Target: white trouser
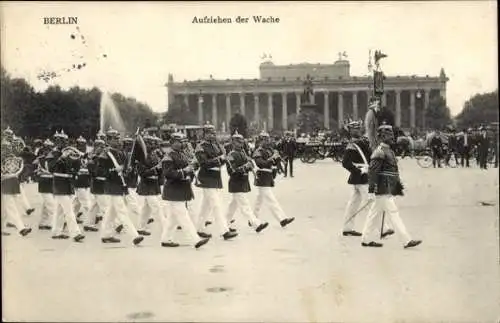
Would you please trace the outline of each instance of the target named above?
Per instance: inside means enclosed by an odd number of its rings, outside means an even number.
[[[211,188],[203,188],[203,197],[200,211],[196,223],[196,227],[199,233],[204,231],[205,223],[209,218],[210,213],[212,214],[218,227],[219,231],[221,235],[229,231],[227,221],[222,212],[220,198],[221,189]]]
[[[147,230],[147,223],[149,219],[153,217],[162,225],[164,225],[163,220],[164,222],[163,214],[161,211],[160,203],[157,195],[151,195],[147,196],[143,196],[144,202],[138,223],[138,230]]]
[[[31,207],[25,193],[24,187],[25,185],[25,183],[21,183],[20,186],[20,193],[19,200],[21,203],[22,208],[24,212],[22,213],[25,213],[28,209],[32,208]]]
[[[395,198],[391,195],[376,195],[370,209],[363,229],[362,242],[367,243],[371,241],[370,236],[376,230],[379,225],[381,226],[381,222],[377,221],[385,211],[384,228],[386,225],[387,219],[391,220],[395,227],[397,232],[400,233],[405,243],[411,240],[411,238],[401,218],[400,218],[398,209],[395,203]]]
[[[163,207],[165,209],[164,214],[169,214],[169,216],[166,220],[163,229],[161,240],[161,242],[173,242],[173,237],[176,228],[179,224],[182,228],[182,232],[186,235],[192,245],[196,244],[200,239],[197,233],[197,231],[188,213],[185,201],[162,201]]]
[[[74,213],[77,214],[81,212],[84,219],[88,218],[88,214],[90,207],[91,202],[90,197],[91,199],[90,192],[90,188],[75,188],[75,197],[73,203],[74,209]]]
[[[125,196],[125,202],[127,207],[130,212],[131,216],[131,219],[133,219],[136,221],[140,221],[140,211],[143,204],[142,199],[143,201],[142,197],[137,194],[136,189],[137,188],[128,188],[128,192],[129,194]]]
[[[41,214],[40,219],[39,225],[46,226],[51,226],[53,222],[53,220],[55,216],[56,207],[54,197],[55,196],[51,193],[39,193],[42,198]]]
[[[92,206],[88,212],[88,216],[84,225],[91,226],[95,225],[96,217],[99,216],[103,218],[104,218],[105,215],[109,206],[108,195],[96,194],[94,194],[94,200]]]
[[[250,203],[247,198],[247,193],[231,193],[232,199],[228,207],[226,218],[229,224],[234,218],[234,216],[238,208],[242,214],[247,217],[251,224],[255,227],[259,226],[262,222],[261,220],[256,217],[251,208]]]
[[[17,230],[20,231],[25,228],[25,226],[21,218],[21,216],[17,206],[21,198],[19,194],[12,195],[10,194],[1,194],[1,206],[2,210],[1,214],[2,220],[1,218],[2,232],[5,228],[8,221],[15,225]]]
[[[368,192],[368,185],[351,185],[353,189],[352,190],[351,196],[347,204],[345,212],[344,217],[343,231],[350,231],[354,229],[355,218],[359,215],[362,211],[357,214],[358,215],[352,216],[357,212],[368,202],[367,198]],[[366,211],[368,208],[367,206],[364,210]]]
[[[254,209],[254,213],[257,218],[260,218],[259,214],[262,207],[266,201],[272,213],[275,217],[280,222],[286,218],[285,214],[279,203],[276,198],[273,192],[272,187],[257,187],[258,194],[255,203]]]
[[[62,234],[65,221],[67,224],[69,233],[71,237],[74,237],[81,233],[80,229],[76,221],[76,216],[73,210],[73,203],[74,195],[54,195],[55,206],[56,210],[55,215],[53,220],[52,231],[53,235],[58,235]]]
[[[128,210],[126,206],[125,196],[121,195],[107,195],[109,203],[102,225],[102,238],[108,238],[113,237],[115,226],[116,220],[118,217],[120,224],[124,225],[127,233],[135,238],[139,236],[129,216]]]

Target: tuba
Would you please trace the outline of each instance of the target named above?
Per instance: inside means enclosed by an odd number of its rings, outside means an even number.
[[[22,171],[24,167],[24,163],[22,157],[10,156],[2,160],[1,165],[1,175],[4,176],[15,177],[19,175]]]
[[[83,157],[85,153],[82,152],[76,148],[72,146],[68,146],[64,148],[61,151],[62,154],[68,154],[68,158],[72,159],[73,160],[78,160],[82,157]]]

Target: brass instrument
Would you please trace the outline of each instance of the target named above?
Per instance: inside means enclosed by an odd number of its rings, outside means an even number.
[[[13,177],[17,177],[22,171],[24,167],[24,162],[22,158],[20,157],[13,156],[9,156],[2,160],[1,165],[1,175],[4,176]]]
[[[21,153],[26,146],[26,145],[24,141],[21,137],[18,137],[14,136],[11,143],[13,152],[16,154],[17,154]]]
[[[66,153],[68,157],[73,160],[77,160],[84,156],[85,154],[76,148],[72,146],[67,146],[61,150],[61,152],[64,156]]]

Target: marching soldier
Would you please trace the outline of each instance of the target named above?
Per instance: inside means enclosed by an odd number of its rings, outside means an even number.
[[[203,194],[202,204],[197,224],[198,233],[202,237],[210,237],[210,235],[204,232],[205,222],[208,218],[211,212],[219,227],[219,231],[224,239],[228,240],[237,236],[237,233],[230,231],[226,219],[222,213],[220,201],[220,193],[222,188],[221,167],[226,161],[225,151],[221,144],[217,141],[215,128],[209,124],[204,127],[205,136],[205,140],[201,141],[196,148],[195,155],[200,165],[200,169],[198,173],[198,186],[202,188]]]
[[[161,193],[159,178],[161,175],[161,162],[162,158],[160,150],[156,148],[155,138],[146,135],[144,138],[148,153],[146,160],[144,164],[140,163],[138,165],[138,172],[140,179],[137,189],[137,194],[143,197],[143,204],[142,211],[139,218],[138,233],[142,235],[149,236],[151,233],[146,229],[150,218],[156,217],[163,226],[163,220],[158,197]]]
[[[89,157],[87,166],[89,171],[90,179],[90,192],[94,198],[88,214],[88,223],[97,225],[101,221],[102,221],[108,206],[107,195],[105,195],[106,172],[103,166],[99,161],[98,156],[103,153],[105,146],[105,142],[101,139],[95,139],[93,150]]]
[[[246,195],[251,191],[249,180],[249,172],[253,171],[254,165],[251,159],[244,150],[244,137],[237,132],[236,131],[232,138],[232,150],[228,153],[226,166],[229,177],[228,189],[231,194],[232,198],[228,208],[226,217],[228,222],[231,225],[234,221],[234,215],[238,209],[246,216],[251,226],[254,227],[256,232],[258,233],[265,229],[268,225],[268,222],[263,222],[255,216]],[[236,228],[230,228],[231,231],[236,232]]]
[[[287,218],[272,190],[275,184],[274,180],[277,174],[278,170],[277,164],[280,157],[278,152],[272,148],[272,143],[269,134],[265,133],[260,133],[260,146],[255,151],[253,157],[257,166],[255,183],[258,193],[254,209],[254,214],[259,218],[260,211],[264,202],[267,202],[271,211],[283,228],[295,220],[295,217]]]
[[[54,147],[54,143],[48,139],[43,143],[43,147],[38,152],[37,159],[34,161],[37,166],[35,173],[38,180],[38,192],[42,198],[41,215],[38,230],[51,230],[56,210],[52,184],[53,180],[53,175],[48,169],[48,155]]]
[[[396,157],[393,151],[390,147],[394,141],[394,135],[391,125],[383,125],[378,128],[378,139],[380,143],[373,153],[371,157],[368,174],[368,180],[369,184],[368,193],[368,199],[374,204],[372,204],[364,226],[362,237],[362,247],[382,247],[382,244],[370,240],[370,236],[374,228],[375,220],[385,212],[390,218],[404,240],[404,248],[410,248],[418,245],[423,241],[417,240],[412,240],[401,218],[400,218],[398,209],[395,203],[394,196],[403,196],[403,186],[400,180]]]
[[[105,191],[109,204],[102,226],[102,243],[119,243],[120,239],[115,238],[113,235],[115,222],[117,218],[125,227],[128,234],[132,236],[134,245],[140,244],[145,238],[138,234],[129,216],[125,198],[128,193],[128,189],[123,174],[123,170],[126,163],[126,155],[121,149],[119,138],[119,133],[115,130],[110,128],[107,132],[107,139],[109,147],[107,147],[99,154],[99,162],[104,168],[106,174]]]
[[[67,223],[70,234],[75,242],[81,242],[85,237],[81,232],[76,220],[72,205],[75,192],[74,184],[73,180],[81,165],[80,154],[76,155],[74,149],[67,149],[68,137],[62,130],[57,137],[55,135],[55,140],[56,148],[51,151],[48,164],[48,169],[53,175],[53,191],[56,210],[52,227],[53,239],[66,239],[70,237],[62,233],[64,224]]]
[[[20,212],[17,207],[19,203],[21,190],[20,189],[20,184],[18,176],[19,176],[21,169],[19,169],[17,173],[4,173],[4,163],[8,163],[8,158],[15,162],[14,158],[20,158],[14,156],[11,143],[6,140],[2,140],[1,147],[1,161],[2,165],[1,184],[1,205],[2,211],[1,213],[2,217],[1,221],[2,227],[2,235],[9,235],[9,233],[4,230],[8,219],[13,222],[13,224],[17,229],[20,235],[25,236],[33,230],[25,226],[21,218]]]
[[[171,135],[172,149],[168,151],[162,161],[162,174],[165,179],[162,196],[164,209],[165,214],[169,214],[164,227],[161,239],[161,245],[164,247],[177,247],[180,245],[173,240],[176,226],[180,225],[183,231],[190,240],[193,245],[197,249],[204,245],[209,241],[210,237],[200,238],[187,210],[186,203],[194,199],[194,195],[191,184],[194,177],[194,169],[187,155],[183,153],[183,143],[185,136],[180,133],[175,133]]]
[[[348,180],[353,189],[345,211],[344,221],[342,233],[343,236],[362,236],[360,232],[354,230],[354,222],[357,214],[362,203],[367,202],[368,188],[368,170],[371,153],[370,144],[366,137],[361,137],[361,122],[357,121],[352,121],[347,125],[351,139],[346,148],[343,157],[342,165],[350,174]]]
[[[76,176],[75,185],[75,191],[76,197],[74,200],[74,209],[77,219],[77,223],[81,223],[80,219],[82,215],[86,222],[84,226],[84,231],[90,231],[94,232],[99,231],[94,226],[95,222],[90,222],[89,212],[90,206],[90,176],[89,171],[87,167],[88,163],[87,144],[86,139],[81,136],[76,140],[76,148],[82,153],[81,160],[81,166]]]

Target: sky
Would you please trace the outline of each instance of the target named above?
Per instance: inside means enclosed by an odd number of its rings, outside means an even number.
[[[1,62],[12,77],[24,77],[40,92],[50,85],[58,84],[65,89],[75,85],[88,88],[95,86],[107,91],[118,92],[146,103],[156,112],[165,112],[168,103],[165,84],[170,72],[176,81],[204,79],[249,78],[258,78],[263,53],[272,54],[274,64],[313,63],[330,64],[337,60],[339,52],[346,52],[351,65],[351,75],[366,75],[369,49],[379,49],[388,54],[382,65],[386,75],[423,75],[438,76],[442,67],[450,79],[447,85],[447,101],[453,115],[460,112],[465,101],[474,94],[492,91],[498,88],[497,29],[497,6],[495,1],[413,1],[409,2],[223,2],[200,3],[164,2],[64,2],[1,2],[0,7],[1,41]],[[233,24],[193,24],[193,17],[232,17]],[[71,17],[78,17],[78,25],[44,25],[43,17]],[[47,83],[36,78],[43,71],[62,71],[61,76]],[[260,24],[253,22],[251,16],[279,17],[279,23]],[[250,22],[243,24],[234,22],[237,16],[250,17]],[[84,63],[85,67],[66,72],[67,68]]]

